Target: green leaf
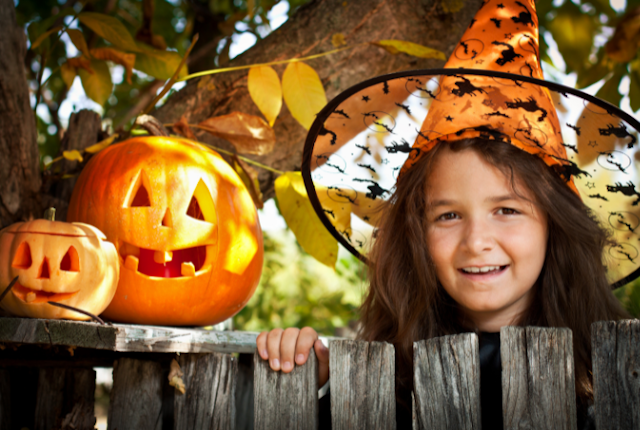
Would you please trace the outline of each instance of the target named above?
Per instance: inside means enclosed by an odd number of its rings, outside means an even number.
[[[577,78],[576,87],[580,89],[590,86],[602,79],[613,70],[607,65],[607,61],[605,59],[605,52],[604,48],[600,48],[597,57],[598,59],[596,63],[585,69],[579,71]]]
[[[104,14],[92,12],[82,12],[78,17],[81,23],[87,26],[98,35],[106,40],[121,50],[139,52],[140,49],[135,41],[124,25],[118,19]]]
[[[62,29],[62,26],[58,26],[53,28],[52,28],[39,36],[31,45],[31,49],[37,49],[40,44],[52,34],[57,32]]]
[[[622,78],[624,74],[619,70],[610,77],[600,89],[595,96],[606,101],[618,107],[623,96],[620,93],[618,89]]]
[[[75,14],[75,10],[70,7],[65,8],[57,14],[49,17],[41,21],[34,22],[29,25],[27,31],[29,38],[30,42],[33,44],[36,39],[50,28],[58,19],[63,18],[67,16]]]
[[[106,102],[113,90],[113,86],[109,69],[105,61],[93,60],[91,63],[91,67],[95,73],[91,73],[85,69],[79,68],[77,71],[80,77],[85,92],[88,97],[97,103],[102,106]]]
[[[567,1],[558,9],[555,18],[548,23],[548,27],[567,66],[566,72],[577,71],[579,72],[588,65],[588,59],[592,49],[593,43],[594,35],[599,33],[601,25],[596,16],[590,16],[583,13],[580,8],[570,1]]]
[[[89,49],[86,42],[84,36],[80,30],[74,29],[68,29],[66,31],[75,47],[85,56],[89,57]]]
[[[61,66],[60,70],[61,76],[67,88],[70,89],[74,81],[77,74],[76,68],[65,61]]]
[[[170,79],[180,64],[182,58],[176,51],[163,51],[152,48],[138,42],[139,51],[136,55],[134,68],[158,79],[165,80]],[[182,78],[188,74],[187,66],[183,66],[179,74],[178,79]]]
[[[308,197],[300,172],[287,172],[276,179],[275,184],[275,191],[281,213],[302,248],[320,262],[330,267],[334,267],[338,257],[338,244],[336,239],[329,233],[320,220],[314,210]]]
[[[400,40],[381,40],[379,41],[371,42],[371,44],[382,47],[383,48],[392,54],[397,54],[401,52],[412,56],[421,58],[447,60],[445,54],[441,51],[411,42]]]

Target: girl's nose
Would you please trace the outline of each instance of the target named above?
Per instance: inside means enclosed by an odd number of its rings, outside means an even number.
[[[470,254],[477,255],[492,250],[496,244],[492,228],[489,223],[478,219],[470,219],[467,226],[465,238],[463,240],[463,244]]]

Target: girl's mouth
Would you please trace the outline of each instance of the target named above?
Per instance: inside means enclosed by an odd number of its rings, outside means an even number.
[[[500,266],[496,265],[494,266],[488,266],[476,267],[472,266],[459,269],[457,270],[467,277],[478,279],[485,279],[492,276],[498,275],[504,272],[509,266],[509,265]]]

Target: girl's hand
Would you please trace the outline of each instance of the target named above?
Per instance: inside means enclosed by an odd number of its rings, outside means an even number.
[[[270,367],[276,371],[282,370],[285,374],[291,372],[296,365],[303,365],[307,360],[312,346],[315,350],[316,356],[318,360],[318,379],[319,387],[323,386],[329,378],[329,351],[318,338],[317,332],[308,326],[301,329],[295,328],[288,328],[285,330],[278,328],[274,329],[269,332],[263,332],[256,338],[257,346],[260,357],[265,360],[269,360]]]

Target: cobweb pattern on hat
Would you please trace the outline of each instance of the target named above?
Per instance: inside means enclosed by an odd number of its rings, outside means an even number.
[[[486,67],[482,69],[445,69],[408,71],[380,77],[364,82],[344,92],[326,106],[310,130],[305,147],[302,170],[310,199],[324,224],[345,247],[365,261],[373,241],[377,222],[393,192],[400,171],[410,165],[439,141],[475,136],[506,141],[542,158],[559,173],[593,211],[603,224],[611,229],[617,244],[607,249],[605,257],[611,282],[619,286],[640,275],[640,187],[638,183],[638,132],[640,125],[637,120],[613,106],[573,89],[536,79],[540,64],[536,52],[533,74],[506,73]],[[524,57],[534,50],[527,41],[532,40],[528,28],[520,27],[523,31],[519,40],[514,35],[513,52]],[[512,6],[527,5],[533,21],[535,13],[528,1],[509,1]],[[527,14],[502,17],[501,27],[514,16],[526,20]],[[488,0],[476,18],[491,5],[508,4]],[[464,37],[451,58],[466,42],[468,51],[473,44]],[[502,58],[499,50],[492,61]]]

